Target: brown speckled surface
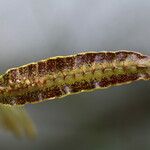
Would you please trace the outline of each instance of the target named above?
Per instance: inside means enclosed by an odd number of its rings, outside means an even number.
[[[6,104],[23,104],[35,102],[40,102],[45,100],[59,98],[63,96],[98,88],[104,88],[120,84],[124,84],[129,83],[133,81],[141,79],[144,80],[149,79],[150,75],[148,71],[149,71],[150,65],[148,56],[136,52],[126,51],[121,51],[119,52],[101,52],[85,53],[69,56],[65,56],[61,57],[51,58],[17,68],[11,69],[6,73],[10,77],[6,81],[2,79],[4,83],[1,84],[2,89],[1,94],[1,103]],[[118,69],[120,67],[123,72],[119,74],[113,70]],[[62,92],[64,91],[63,87],[67,87],[71,93]],[[128,71],[131,71],[131,67],[135,67],[136,70],[133,73]],[[141,66],[139,61],[143,61],[146,65]],[[107,74],[106,69],[110,69],[111,75]],[[101,69],[101,73],[99,76],[95,74],[100,71]],[[86,73],[91,74],[87,79]],[[5,86],[7,82],[9,84],[6,86]],[[36,74],[33,77],[32,74]],[[72,81],[68,81],[69,78]],[[48,82],[52,82],[49,85]],[[70,68],[71,64],[73,66]],[[51,76],[52,78],[48,77]],[[32,69],[35,68],[35,70]],[[33,71],[33,73],[30,72]],[[70,78],[67,77],[70,76]]]

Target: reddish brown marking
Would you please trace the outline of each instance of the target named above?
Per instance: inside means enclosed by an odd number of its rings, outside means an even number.
[[[66,62],[64,58],[57,58],[56,61],[56,69],[57,71],[61,71],[65,69],[66,67]]]
[[[127,59],[128,53],[121,51],[119,51],[115,53],[116,57],[117,60],[120,61],[125,61],[126,57]]]
[[[116,75],[111,76],[109,80],[110,84],[111,85],[121,83],[125,83],[129,81],[133,81],[137,80],[139,76],[137,75],[139,74],[123,74],[125,75],[121,75],[115,76]]]
[[[40,61],[40,63],[39,61],[37,65],[38,67],[38,74],[41,75],[45,75],[47,72],[46,73],[47,69],[47,62],[45,61]]]
[[[87,54],[80,54],[76,56],[76,67],[79,67],[85,64],[89,64],[90,58],[90,56],[89,58]]]
[[[65,68],[68,69],[66,68],[70,69],[73,69],[75,62],[75,57],[68,57],[64,58],[66,62]]]
[[[95,85],[91,84],[94,82],[81,81],[83,82],[75,82],[74,84],[70,85],[71,92],[73,93],[78,92],[82,90],[89,90],[95,88]]]
[[[105,77],[100,81],[98,82],[100,87],[106,87],[110,85],[109,79]]]
[[[25,67],[20,67],[19,70],[19,74],[23,77],[28,77],[28,71],[29,71],[27,66],[23,66]]]
[[[85,54],[87,58],[86,61],[86,62],[90,67],[92,63],[93,64],[95,62],[95,58],[97,54],[98,53],[88,53],[86,54]]]
[[[107,60],[105,60],[106,53],[100,53],[102,52],[98,53],[97,54],[95,57],[95,62],[100,63],[102,63]]]
[[[30,64],[26,67],[28,67],[28,77],[32,77],[32,78],[36,76],[37,74],[37,64]]]
[[[63,94],[60,88],[61,87],[57,87],[57,86],[53,88],[47,88],[47,89],[43,91],[42,96],[46,99],[50,97],[50,98],[62,96]]]
[[[111,52],[109,52],[105,54],[105,60],[110,63],[115,60],[116,56],[116,54]]]
[[[13,69],[8,72],[9,76],[9,77],[11,80],[11,81],[15,83],[18,78],[18,69]]]
[[[144,59],[148,57],[140,54],[136,53],[135,54],[138,58],[139,59]]]
[[[56,70],[56,59],[51,59],[47,60],[47,72],[55,72]]]
[[[109,85],[113,85],[117,84],[124,83],[131,81],[134,81],[138,79],[138,75],[136,74],[126,74],[122,75],[116,75],[118,76],[114,75],[113,75],[109,78],[104,78],[99,82],[99,86],[102,87],[108,87]]]

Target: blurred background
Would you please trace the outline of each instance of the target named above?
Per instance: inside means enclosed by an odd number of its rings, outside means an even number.
[[[9,68],[18,66],[35,61],[57,55],[65,55],[94,50],[96,51],[126,49],[137,51],[150,55],[150,0],[59,0],[0,0],[0,72],[4,72]],[[150,82],[139,81],[135,83],[118,87],[113,87],[106,90],[101,90],[89,93],[83,93],[76,95],[66,97],[58,100],[45,102],[33,105],[26,105],[27,109],[37,126],[38,132],[38,136],[36,140],[32,141],[24,138],[20,139],[16,139],[11,133],[0,130],[0,150],[8,149],[37,150],[51,149],[52,150],[142,150],[150,150]]]

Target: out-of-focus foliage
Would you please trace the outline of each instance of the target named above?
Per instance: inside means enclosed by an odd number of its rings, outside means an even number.
[[[29,137],[30,138],[34,138],[36,135],[36,130],[34,125],[31,119],[28,115],[25,109],[23,108],[25,107],[19,106],[14,106],[4,105],[0,104],[0,125],[1,127],[6,129],[7,130],[11,131],[13,133],[18,137],[22,136],[24,135]]]

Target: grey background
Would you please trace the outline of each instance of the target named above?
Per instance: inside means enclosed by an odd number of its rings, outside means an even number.
[[[0,71],[3,72],[8,68],[21,65],[56,55],[63,55],[92,50],[100,51],[105,50],[127,49],[140,51],[145,54],[150,54],[150,0],[42,0],[0,0]],[[0,150],[7,149],[38,150],[42,149],[63,150],[139,150],[145,150],[150,149],[150,95],[149,91],[150,83],[141,81],[125,86],[115,87],[105,90],[101,90],[90,93],[84,93],[66,97],[60,100],[46,102],[33,105],[27,105],[26,107],[36,124],[39,132],[38,138],[34,141],[30,141],[26,139],[16,139],[9,132],[0,131]]]

